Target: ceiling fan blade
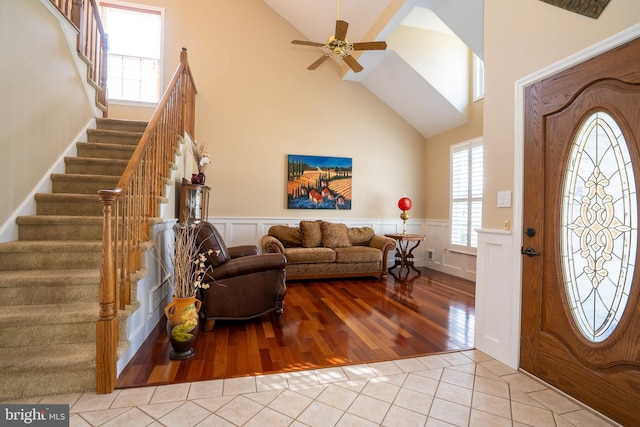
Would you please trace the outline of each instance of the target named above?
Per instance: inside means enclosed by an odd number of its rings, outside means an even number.
[[[336,40],[339,40],[344,41],[346,37],[348,26],[349,25],[346,21],[338,20],[336,22],[336,28],[334,36]]]
[[[323,47],[325,45],[322,43],[308,41],[294,40],[290,42],[293,44],[302,45],[303,45],[319,47]]]
[[[363,68],[359,62],[356,59],[349,55],[343,57],[343,61],[353,70],[353,72],[357,73],[363,70]]]
[[[388,47],[387,46],[386,42],[382,41],[379,41],[375,42],[365,42],[353,43],[353,49],[357,51],[360,50],[384,50]]]
[[[306,68],[309,70],[314,70],[320,66],[323,63],[331,56],[329,55],[324,55],[321,57],[308,67]]]

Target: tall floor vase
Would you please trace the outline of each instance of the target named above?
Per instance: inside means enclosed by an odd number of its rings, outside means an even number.
[[[165,307],[165,314],[167,318],[166,328],[171,345],[173,349],[170,353],[169,357],[176,360],[180,360],[189,358],[195,355],[195,350],[193,346],[198,330],[198,313],[202,302],[194,297],[182,298],[174,297],[172,301]]]

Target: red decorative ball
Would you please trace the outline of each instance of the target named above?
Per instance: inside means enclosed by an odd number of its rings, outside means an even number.
[[[402,197],[398,202],[398,206],[400,210],[406,211],[411,209],[412,205],[412,200],[407,197]]]

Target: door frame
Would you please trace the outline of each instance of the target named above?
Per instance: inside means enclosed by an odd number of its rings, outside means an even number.
[[[522,271],[522,256],[520,252],[523,242],[523,212],[524,196],[523,192],[524,174],[524,140],[525,88],[530,85],[567,69],[640,37],[640,24],[635,25],[596,44],[525,77],[515,82],[514,137],[514,189],[512,249],[513,254],[513,282],[518,284],[513,296],[513,303],[520,309],[511,311],[513,317],[509,319],[514,327],[518,332],[511,335],[512,342],[508,343],[510,349],[516,353],[511,354],[508,361],[503,361],[513,368],[519,368],[520,352],[521,325]]]

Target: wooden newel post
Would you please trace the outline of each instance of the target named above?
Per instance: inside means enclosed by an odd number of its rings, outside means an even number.
[[[117,358],[118,330],[116,278],[113,250],[112,205],[122,190],[102,190],[98,192],[103,205],[103,240],[102,261],[100,277],[99,302],[99,319],[96,326],[96,393],[101,394],[111,393],[115,389],[117,376]]]

